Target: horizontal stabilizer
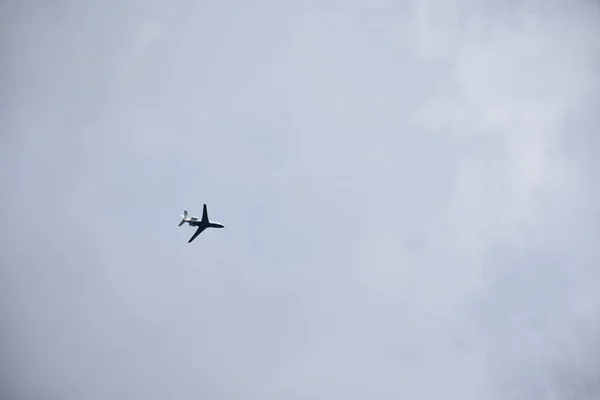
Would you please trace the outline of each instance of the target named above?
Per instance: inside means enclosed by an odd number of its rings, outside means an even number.
[[[181,214],[182,219],[178,226],[182,226],[186,220],[186,219],[188,215],[187,211],[185,210],[184,209],[184,214]]]

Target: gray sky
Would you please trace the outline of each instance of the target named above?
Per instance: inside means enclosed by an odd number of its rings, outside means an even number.
[[[1,5],[2,49],[0,112],[0,234],[2,391],[12,399],[369,399],[513,399],[598,398],[600,391],[599,204],[600,8],[596,2],[570,0],[510,2],[454,0],[374,1],[99,1],[5,2]],[[207,231],[188,245],[193,228],[177,226],[183,208],[200,215],[203,202],[208,204],[210,217],[225,224],[225,229]]]

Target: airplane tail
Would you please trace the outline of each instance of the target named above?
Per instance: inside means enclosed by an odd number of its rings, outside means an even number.
[[[182,226],[186,220],[186,219],[188,215],[187,210],[184,210],[184,214],[181,214],[182,219],[178,226]]]

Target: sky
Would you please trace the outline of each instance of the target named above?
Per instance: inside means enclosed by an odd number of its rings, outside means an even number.
[[[600,255],[597,247],[600,237],[600,137],[600,3],[587,0],[515,1],[424,0],[188,1],[30,1],[0,4],[3,58],[0,68],[0,319],[0,387],[6,399],[284,399],[596,399],[600,394]],[[183,209],[200,216],[203,202],[225,229],[208,230],[188,245],[194,228],[177,226]]]

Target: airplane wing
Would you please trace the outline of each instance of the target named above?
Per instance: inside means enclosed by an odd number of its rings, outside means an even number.
[[[208,218],[207,207],[205,203],[203,206],[202,222],[208,222]]]
[[[189,240],[188,243],[192,242],[199,234],[203,232],[206,228],[205,226],[200,226]]]

